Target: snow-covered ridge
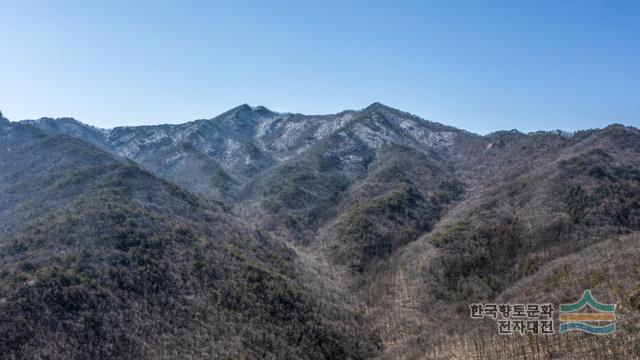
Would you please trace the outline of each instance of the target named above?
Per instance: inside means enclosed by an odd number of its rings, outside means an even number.
[[[241,105],[213,118],[196,120],[181,124],[172,124],[137,126],[122,126],[109,129],[103,129],[84,124],[74,119],[45,119],[24,121],[53,133],[65,133],[93,143],[126,158],[144,162],[159,153],[167,154],[169,163],[184,157],[183,147],[188,146],[191,151],[197,151],[209,157],[231,174],[244,171],[252,167],[255,171],[272,164],[286,161],[307,151],[320,141],[332,135],[338,135],[348,132],[352,138],[372,149],[379,149],[387,143],[401,144],[419,149],[430,148],[450,148],[457,133],[456,129],[429,122],[416,116],[376,103],[362,110],[348,110],[328,115],[308,115],[286,112],[275,112],[263,106]],[[356,156],[349,153],[346,162],[357,161]],[[340,153],[347,154],[346,149],[334,149]]]

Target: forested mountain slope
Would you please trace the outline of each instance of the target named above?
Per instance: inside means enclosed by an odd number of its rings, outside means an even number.
[[[147,172],[129,161],[117,158],[89,144],[65,135],[47,135],[30,125],[3,122],[0,137],[1,190],[0,215],[2,226],[0,242],[0,347],[4,358],[150,358],[198,357],[221,358],[307,358],[311,359],[368,358],[378,352],[378,341],[363,320],[340,294],[320,293],[321,288],[307,286],[305,269],[300,268],[296,254],[284,244],[269,237],[230,213],[223,205],[196,196]]]
[[[379,357],[393,359],[495,357],[503,348],[522,358],[534,356],[529,343],[515,336],[497,340],[480,332],[486,323],[469,321],[468,304],[499,299],[523,299],[523,286],[540,291],[535,300],[566,301],[590,287],[607,300],[628,306],[627,319],[639,310],[633,306],[640,283],[634,275],[634,251],[606,269],[607,277],[621,277],[613,296],[594,266],[562,270],[565,259],[599,262],[602,254],[624,254],[624,246],[635,246],[640,225],[640,130],[620,125],[571,133],[501,131],[482,136],[429,121],[375,102],[365,109],[318,116],[274,112],[263,107],[243,105],[211,119],[173,125],[96,129],[71,119],[41,119],[21,124],[1,122],[2,129],[19,128],[56,150],[41,153],[57,155],[48,163],[43,155],[12,163],[3,160],[2,166],[11,169],[0,177],[27,180],[0,189],[5,196],[0,204],[0,232],[12,246],[39,238],[33,251],[59,245],[62,240],[44,231],[17,238],[16,227],[34,220],[80,210],[86,193],[92,194],[91,203],[110,204],[106,199],[93,199],[102,190],[118,193],[104,177],[116,176],[122,196],[117,201],[146,209],[139,219],[156,218],[159,234],[172,233],[167,223],[184,223],[197,238],[218,235],[217,227],[234,226],[249,232],[250,245],[242,247],[235,236],[222,241],[278,275],[302,294],[293,313],[314,313],[313,318],[296,317],[293,327],[277,321],[267,305],[243,303],[233,310],[244,315],[246,306],[267,322],[269,331],[252,336],[256,343],[247,356],[260,358],[259,349],[303,351],[329,358]],[[607,350],[608,342],[589,342],[589,338],[573,337],[551,344],[544,356],[563,356],[557,349],[575,341],[593,354]],[[640,350],[629,345],[638,339],[630,325],[620,326],[620,356],[640,356]],[[178,206],[185,201],[162,197],[169,192],[166,188],[196,202],[197,211]],[[313,345],[293,339],[320,336],[304,332],[308,327],[328,332]],[[68,173],[82,163],[82,174],[59,186],[59,173]],[[17,256],[7,256],[8,274],[20,273]],[[215,273],[220,282],[247,271]],[[236,279],[243,293],[252,279],[249,275]],[[203,280],[183,271],[182,278],[200,285]],[[132,180],[139,177],[147,179],[139,192],[126,192],[142,182]],[[271,287],[252,287],[254,294],[271,293]],[[252,330],[264,327],[248,325],[246,316],[237,323]],[[241,341],[223,348],[236,350],[248,345]],[[202,213],[214,212],[219,220],[211,222]],[[488,346],[472,353],[467,349],[480,343]],[[13,146],[32,146],[20,139]],[[101,234],[86,233],[91,242]],[[562,291],[557,288],[562,284],[573,284]],[[36,164],[29,176],[27,164]],[[115,169],[106,171],[104,161]],[[233,255],[224,261],[238,261]],[[170,260],[183,249],[166,257]],[[87,169],[102,169],[96,174]]]

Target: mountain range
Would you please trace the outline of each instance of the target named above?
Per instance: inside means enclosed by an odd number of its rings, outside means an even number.
[[[375,102],[366,108],[329,115],[301,115],[242,105],[215,117],[178,124],[99,129],[70,118],[10,121],[0,116],[0,350],[10,358],[158,358],[443,359],[639,357],[637,322],[640,310],[640,129],[617,124],[573,133],[500,131],[483,136],[423,119]],[[486,301],[563,303],[576,301],[587,288],[601,301],[617,305],[617,332],[610,337],[564,334],[551,337],[499,337],[494,323],[469,319],[468,304]]]

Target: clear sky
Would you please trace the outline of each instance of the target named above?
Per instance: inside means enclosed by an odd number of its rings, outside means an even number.
[[[555,129],[571,130],[604,126],[616,122],[640,127],[640,1],[479,1],[265,1],[54,1],[0,0],[0,110],[10,119],[70,116],[100,127],[181,122],[214,116],[241,103],[266,106],[274,110],[315,114],[362,108],[376,101],[436,121],[480,133],[515,128],[525,131]]]

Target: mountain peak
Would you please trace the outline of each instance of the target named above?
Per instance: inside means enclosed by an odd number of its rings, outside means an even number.
[[[382,110],[386,111],[393,110],[391,111],[396,111],[398,110],[391,107],[390,107],[379,102],[375,102],[365,108],[365,110]]]
[[[81,122],[72,117],[64,117],[54,118],[44,117],[36,121],[49,121],[67,123],[80,124],[84,124],[83,125],[85,124]]]
[[[84,123],[71,117],[65,117],[55,118],[47,117],[43,117],[38,119],[32,120],[22,120],[19,122],[32,125],[38,125],[39,127],[58,128],[67,127],[77,129],[98,129],[98,128]]]
[[[638,130],[638,129],[632,126],[628,126],[618,123],[612,123],[604,128],[603,130],[614,131],[628,131],[633,132]]]
[[[9,120],[4,117],[1,111],[0,113],[0,126],[8,125],[9,124]]]
[[[234,117],[239,115],[242,117],[248,116],[251,117],[255,117],[256,113],[258,115],[267,116],[277,114],[277,113],[273,111],[262,105],[258,106],[251,106],[248,104],[244,103],[222,114],[223,117],[230,116]]]
[[[412,114],[386,105],[379,102],[375,102],[370,105],[361,111],[366,112],[372,112],[389,113],[402,116],[409,116],[414,117],[416,116]]]
[[[249,105],[250,104],[244,103],[233,109],[237,110],[250,111],[252,110],[252,107]]]
[[[264,106],[260,105],[259,106],[251,107],[253,111],[260,112],[272,112],[271,110]]]

